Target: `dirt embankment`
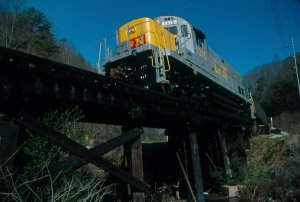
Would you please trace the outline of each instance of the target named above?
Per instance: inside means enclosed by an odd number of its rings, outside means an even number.
[[[292,112],[283,112],[279,115],[273,118],[273,123],[275,127],[280,129],[284,131],[286,131],[290,134],[300,134],[300,111],[296,111]]]
[[[244,187],[241,191],[241,201],[270,201],[274,200],[279,201],[300,201],[300,135],[284,133],[282,134],[261,135],[251,138],[251,146],[249,152],[249,158],[248,165],[245,171]]]

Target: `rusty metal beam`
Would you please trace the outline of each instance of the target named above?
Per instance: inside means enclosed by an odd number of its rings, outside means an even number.
[[[59,145],[63,147],[75,155],[83,159],[87,162],[89,162],[108,171],[110,173],[130,184],[142,192],[148,193],[150,190],[150,186],[133,176],[127,172],[115,166],[111,163],[104,159],[100,156],[90,151],[83,146],[72,140],[68,138],[64,135],[50,128],[44,124],[40,122],[26,114],[22,113],[18,118],[15,118],[15,122],[25,127]]]

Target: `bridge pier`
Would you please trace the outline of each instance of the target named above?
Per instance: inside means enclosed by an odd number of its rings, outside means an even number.
[[[187,183],[181,183],[187,185],[186,192],[189,193],[193,201],[198,202],[205,202],[203,187],[202,169],[201,165],[201,161],[198,142],[198,137],[196,137],[200,134],[192,130],[189,125],[188,125],[177,128],[170,128],[166,131],[166,135],[168,135],[169,144],[171,149],[170,153],[175,159],[177,155],[177,160],[175,160],[180,167],[178,173],[183,173],[179,178],[183,179]],[[174,169],[173,167],[169,169]]]
[[[15,156],[17,149],[17,145],[19,133],[19,126],[17,125],[12,121],[4,121],[1,116],[0,125],[0,168],[2,173],[2,177],[6,178],[5,179],[1,179],[0,182],[0,190],[3,191],[7,191],[8,187],[6,181],[10,181],[10,173],[14,173],[13,172],[15,168]]]
[[[191,153],[192,163],[194,178],[195,190],[196,194],[195,194],[197,202],[205,202],[203,187],[203,181],[202,174],[201,161],[200,157],[199,150],[198,142],[197,133],[193,131],[188,127],[188,136],[190,143],[190,147]]]
[[[0,124],[0,137],[1,135],[0,144],[0,164],[3,170],[6,170],[7,167],[12,173],[14,166],[15,153],[17,149],[17,144],[19,132],[19,126],[17,125],[12,121],[5,121],[2,123],[2,127]]]
[[[144,181],[143,166],[142,146],[141,139],[141,135],[138,136],[138,137],[129,142],[125,144],[124,145],[124,151],[125,157],[127,160],[127,166],[132,175],[133,176],[142,181]],[[145,200],[145,194],[142,192],[140,192],[128,185],[128,189],[127,191],[128,195],[133,197],[132,198],[133,202],[144,202]],[[129,127],[125,126],[121,129],[123,134],[125,133],[129,130],[134,128],[136,127]]]

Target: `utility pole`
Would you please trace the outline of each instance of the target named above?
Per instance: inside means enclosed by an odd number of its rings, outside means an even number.
[[[292,36],[292,45],[291,45],[293,49],[294,59],[295,66],[297,79],[298,88],[299,96],[300,94],[300,90],[299,79],[298,70],[296,56],[294,45],[294,41]]]

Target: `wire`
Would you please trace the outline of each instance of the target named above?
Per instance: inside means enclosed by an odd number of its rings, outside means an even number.
[[[278,0],[269,0],[269,2],[271,6],[272,11],[275,23],[275,25],[279,38],[282,48],[283,53],[284,51],[285,56],[287,56],[287,55],[286,51],[285,46],[286,48],[285,43],[283,30],[281,25],[281,21],[278,8]]]

